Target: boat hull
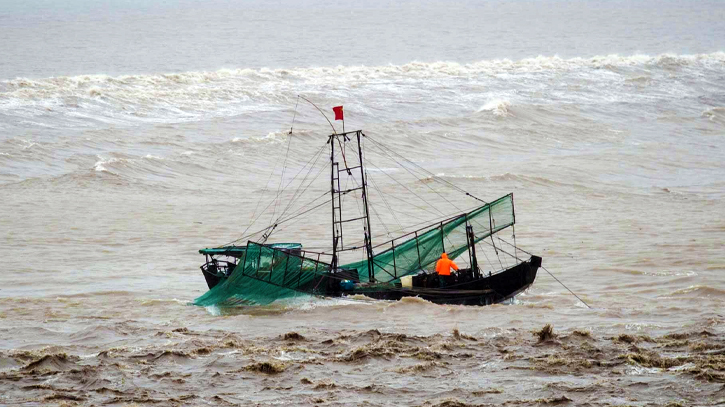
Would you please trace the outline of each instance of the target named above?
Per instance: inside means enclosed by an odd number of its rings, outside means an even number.
[[[243,262],[246,267],[234,261],[223,261],[213,258],[201,267],[211,293],[221,291],[213,303],[229,305],[240,304],[268,304],[278,299],[287,297],[294,292],[318,296],[337,297],[360,295],[382,300],[399,300],[405,297],[418,297],[437,304],[490,305],[507,301],[533,284],[542,261],[540,257],[534,256],[500,272],[487,275],[467,269],[460,270],[456,275],[443,278],[434,273],[421,273],[411,277],[412,285],[403,287],[400,278],[387,282],[371,283],[360,280],[356,269],[337,269],[331,272],[329,264],[315,263],[295,253],[286,252],[269,247],[264,247],[270,254],[271,263],[263,266],[269,270],[259,271],[260,260]],[[225,283],[233,274],[235,280],[232,287]],[[328,271],[314,272],[325,267]],[[305,269],[305,265],[314,267]]]
[[[541,257],[533,256],[529,260],[520,263],[512,267],[495,274],[470,281],[461,283],[455,282],[451,285],[443,288],[437,287],[417,287],[415,282],[411,288],[405,288],[385,289],[355,290],[353,294],[362,294],[375,299],[392,300],[399,300],[405,297],[418,297],[437,304],[488,305],[499,303],[509,300],[525,290],[532,285],[536,277],[538,269],[541,265]],[[438,277],[429,273],[428,277]]]

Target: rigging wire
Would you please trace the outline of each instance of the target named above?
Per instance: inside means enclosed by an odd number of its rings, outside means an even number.
[[[483,248],[479,251],[483,252],[484,255],[488,263],[492,270],[494,268],[493,264],[490,260],[487,254],[485,249]]]
[[[298,94],[297,98],[293,116],[293,118],[289,133],[291,136],[293,132],[293,127],[295,122],[300,96]]]
[[[436,207],[417,194],[405,185],[391,176],[381,169],[376,165],[368,158],[367,162],[392,180],[412,194],[432,208],[439,212],[437,213],[444,214],[441,210]],[[434,213],[429,210],[425,209],[428,213]]]
[[[303,205],[299,208],[291,213],[290,216],[293,216],[305,209],[305,207],[314,203],[320,199],[321,198],[325,196],[330,192],[326,191],[314,199],[307,203]],[[331,199],[329,199],[325,202],[327,202],[331,201]]]
[[[278,222],[278,225],[285,225],[274,230],[277,232],[284,230],[288,227],[302,220],[301,216],[311,212],[324,206],[330,203],[331,199],[328,200],[295,215]],[[311,248],[306,246],[307,250]]]
[[[397,216],[395,212],[390,205],[385,197],[385,196],[381,190],[377,185],[374,179],[368,176],[368,179],[373,182],[372,183],[373,187],[380,195],[383,202],[389,211],[400,228],[402,228],[403,227]],[[390,234],[388,231],[388,235],[390,236]]]
[[[312,211],[329,203],[332,200],[330,199],[307,210],[285,219],[280,220],[277,224],[278,225],[284,224],[288,222]],[[250,234],[244,237],[250,237],[256,235],[265,231],[269,229],[269,226],[264,228]],[[237,240],[241,240],[241,238]]]
[[[414,204],[400,197],[391,194],[389,197],[400,201],[412,207],[431,213],[434,215],[438,216],[438,214],[431,211],[428,208]],[[394,210],[395,212],[402,213],[422,221],[426,221],[427,223],[427,220],[414,215],[409,214],[405,212]],[[402,230],[404,228],[399,222],[399,226],[400,226]]]
[[[277,219],[273,225],[277,225],[279,220],[284,216],[295,201],[304,194],[307,190],[319,177],[322,173],[325,167],[321,165],[320,169],[315,176],[300,193],[299,191],[302,186],[316,164],[316,161],[305,176],[300,185],[293,195],[284,211]],[[273,226],[267,237],[268,239],[274,231],[275,226]],[[317,157],[319,158],[321,155]]]
[[[410,170],[399,162],[382,148],[380,146],[376,145],[378,148],[380,150],[396,163],[403,168],[417,179],[422,181],[419,177]],[[444,196],[434,189],[429,185],[427,183],[423,182],[424,185],[435,193],[441,197],[447,202],[458,210],[460,211],[461,209],[450,201]],[[446,234],[443,234],[444,238],[448,240],[451,245],[454,246],[451,241]],[[436,208],[428,202],[425,202],[429,205],[433,207],[442,213],[443,212]],[[443,231],[441,228],[441,234]],[[374,144],[376,142],[373,140]]]
[[[290,208],[296,200],[304,194],[304,193],[320,175],[325,168],[324,166],[321,166],[317,174],[307,185],[300,193],[300,189],[305,182],[307,178],[311,173],[314,167],[322,156],[322,154],[318,154],[318,156],[315,161],[310,168],[308,172],[302,180],[296,191],[290,199],[287,205],[282,213],[278,219],[285,215]]]
[[[369,205],[372,209],[378,220],[385,230],[387,235],[390,236],[390,232],[386,224],[385,224],[375,208],[375,206],[370,202],[368,202]]]
[[[307,102],[317,109],[323,116],[331,127],[335,135],[337,134],[336,130],[333,124],[321,109],[315,104],[308,99],[301,95],[298,95],[297,103],[296,103],[294,116],[292,125],[290,129],[290,136],[291,136],[293,129],[294,122],[296,118],[296,114],[299,101],[301,99]],[[278,192],[274,199],[275,200],[265,207],[262,213],[267,210],[272,203],[275,203],[274,211],[272,215],[271,220],[273,220],[276,213],[276,211],[278,200],[282,192],[293,182],[306,166],[306,164],[285,187],[281,191],[278,186]],[[294,201],[300,188],[304,183],[305,180],[310,173],[315,164],[313,164],[312,166],[303,180],[300,185],[283,212],[277,219],[280,219],[287,211],[290,207]],[[269,234],[265,236],[265,242],[267,238],[268,239],[274,229],[279,222],[272,222],[272,224],[263,230],[270,229]],[[252,223],[248,226],[242,234],[242,237],[246,231],[259,219],[259,215],[258,217],[253,219]],[[319,158],[319,155],[323,149],[324,145],[320,147],[317,153],[318,157],[315,159],[315,163],[316,163]],[[285,158],[285,165],[289,151],[289,145],[291,142],[291,137],[288,144],[287,154]],[[227,244],[234,243],[238,241],[244,239],[241,237]],[[301,192],[304,193],[311,183]],[[279,184],[281,187],[283,180],[283,176]],[[284,176],[284,168],[283,170],[283,174]],[[270,180],[272,175],[270,174]],[[276,170],[276,164],[275,167]],[[255,211],[256,214],[256,208]]]
[[[272,170],[265,185],[265,188],[262,193],[261,193],[251,217],[254,220],[258,208],[268,188],[270,180],[276,169],[277,162]],[[289,134],[290,139],[289,142],[291,142],[291,138],[293,131],[294,124],[296,119],[297,109],[299,102],[300,95],[298,95],[294,111],[293,118],[290,129]],[[241,236],[245,236],[244,235],[253,224],[256,220],[247,226],[247,228],[242,232]],[[288,145],[287,154],[289,153],[289,143]],[[235,241],[241,240],[241,237],[240,238]],[[279,188],[278,190],[278,196],[279,194]],[[234,243],[234,241],[229,243]],[[286,163],[286,157],[285,160]],[[284,169],[283,172],[284,175]],[[281,185],[281,179],[280,182]]]
[[[258,231],[248,235],[245,235],[250,228],[259,220],[264,212],[275,202],[271,201],[261,212],[255,219],[254,215],[252,221],[242,233],[240,237],[232,241],[220,246],[221,247],[229,245],[237,242],[247,237],[253,236],[259,233]],[[282,192],[292,183],[313,160],[316,162],[319,157],[325,146],[323,144],[317,151],[308,161],[297,173],[283,189]],[[271,226],[268,226],[261,230],[263,231],[267,229]],[[260,195],[260,202],[262,198]],[[254,212],[256,213],[256,208]],[[270,176],[271,179],[271,173]]]
[[[459,210],[461,209],[443,195],[425,182],[414,173],[409,168],[405,166],[397,160],[388,152],[379,145],[375,144],[383,154],[387,155],[388,157],[420,181],[429,189],[442,198],[449,204],[455,208]],[[371,140],[375,143],[377,141]]]
[[[504,256],[504,262],[506,263],[506,267],[508,267],[508,262]],[[499,237],[498,234],[496,234],[499,241],[499,246],[501,241],[500,235]],[[515,257],[514,255],[513,257]]]
[[[298,94],[298,98],[300,98],[311,104],[313,106],[320,112],[327,121],[331,127],[335,135],[337,134],[336,129],[335,129],[333,124],[332,123],[322,110],[315,104],[303,96],[299,95]]]
[[[366,135],[372,142],[384,146],[386,151],[389,151],[396,155],[405,161],[418,168],[425,173],[426,173],[434,180],[438,182],[446,184],[455,189],[474,199],[478,200],[484,203],[489,203],[474,196],[451,182],[439,177],[433,173],[423,167],[408,159],[398,153],[393,149],[376,140],[371,137]]]
[[[434,225],[439,224],[440,220],[449,220],[456,215],[461,213],[457,211],[449,214],[441,215],[435,218],[412,224],[401,229],[395,230],[390,233],[403,232],[408,229],[422,225],[427,224],[432,227],[440,227]],[[377,238],[386,236],[384,234],[377,235],[371,237],[373,238]],[[470,208],[466,211],[467,213],[479,207],[478,206]],[[354,243],[359,244],[363,242],[362,240],[359,240]]]
[[[591,310],[591,306],[590,306],[556,277],[547,269],[542,265],[541,268],[543,269],[563,287],[573,295],[586,306]],[[513,255],[500,248],[499,249],[497,249],[506,254],[511,257],[515,258],[515,255]],[[523,249],[519,248],[517,249],[532,256],[534,255]],[[517,247],[503,239],[499,239],[512,246],[516,249]],[[484,240],[483,240],[481,241],[485,243],[490,245],[492,244]],[[485,255],[485,250],[484,253]]]
[[[317,156],[304,177],[301,182],[300,185],[290,201],[287,207],[283,213],[284,214],[291,204],[300,188],[314,168],[318,161],[321,156],[322,148],[318,150]],[[287,189],[302,171],[307,166],[305,165],[285,187],[280,192],[280,194]],[[261,217],[262,213],[268,209],[275,201],[271,201],[254,221],[255,222]],[[272,222],[272,223],[266,227],[268,228],[270,233],[274,230],[276,222]],[[264,237],[265,242],[268,239],[269,235]],[[280,217],[284,215],[280,215]]]
[[[234,243],[242,239],[242,237],[256,221],[259,217],[255,218],[259,205],[264,197],[269,186],[269,183],[277,167],[277,163],[275,161],[275,165],[270,173],[266,183],[264,189],[260,195],[254,210],[251,217],[253,220],[241,234],[239,238],[231,242],[224,245],[225,246],[229,244]],[[263,209],[262,213],[265,211]]]
[[[292,125],[288,134],[288,142],[285,157],[283,163],[282,172],[279,183],[273,211],[272,215],[270,218],[270,220],[274,219],[279,201],[281,187],[284,180],[284,176],[286,171],[287,163],[288,158],[292,139],[294,122],[296,117],[297,110],[297,106],[299,102],[299,96],[298,96],[293,117]]]
[[[553,278],[566,289],[580,301],[586,306],[590,309],[592,308],[583,300],[576,294],[572,291],[557,278],[543,266],[540,267],[543,269]]]

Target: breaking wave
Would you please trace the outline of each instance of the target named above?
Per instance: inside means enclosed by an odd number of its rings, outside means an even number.
[[[429,62],[413,62],[401,65],[315,67],[286,69],[250,68],[148,75],[127,75],[114,77],[100,74],[36,79],[22,78],[0,81],[0,89],[3,93],[30,96],[46,96],[68,92],[77,96],[101,97],[118,88],[124,87],[141,88],[169,88],[234,80],[252,82],[276,80],[315,79],[328,78],[364,80],[389,76],[439,77],[444,76],[468,76],[474,74],[492,74],[514,72],[556,71],[589,68],[606,68],[639,66],[646,67],[699,66],[721,68],[725,61],[725,52],[720,51],[715,53],[687,55],[663,54],[655,56],[643,55],[621,56],[616,54],[588,57],[563,58],[556,56],[540,56],[518,60],[502,59],[486,60],[470,63],[461,63],[445,61]],[[233,96],[230,89],[226,92],[220,89],[213,95],[203,88],[195,88],[196,96],[217,98]],[[172,92],[164,96],[173,96]]]
[[[507,100],[492,100],[487,103],[480,108],[477,112],[490,111],[494,116],[503,117],[513,115],[508,111],[512,104]]]
[[[725,123],[725,107],[714,107],[704,111],[702,114],[702,117],[707,118],[709,121],[719,123]]]
[[[0,113],[18,117],[25,127],[38,122],[48,126],[88,126],[97,123],[106,125],[143,122],[156,123],[196,121],[210,118],[281,111],[280,105],[288,105],[290,100],[302,90],[316,91],[328,84],[341,88],[354,87],[357,93],[373,92],[378,93],[383,89],[393,90],[399,81],[421,81],[433,85],[439,81],[463,79],[478,81],[483,86],[498,75],[515,74],[558,73],[584,70],[609,80],[607,70],[630,67],[670,69],[674,68],[721,69],[725,66],[725,51],[708,54],[686,55],[665,54],[656,56],[641,55],[627,56],[612,55],[565,59],[555,56],[541,56],[514,61],[507,59],[486,60],[470,63],[444,62],[413,62],[401,65],[316,67],[287,69],[222,69],[215,71],[143,75],[110,76],[101,74],[33,79],[21,78],[0,81]],[[478,111],[489,111],[500,117],[509,116],[512,102],[506,99],[494,100],[484,104]],[[716,109],[704,115],[710,118],[721,115]],[[62,117],[63,123],[37,119]]]

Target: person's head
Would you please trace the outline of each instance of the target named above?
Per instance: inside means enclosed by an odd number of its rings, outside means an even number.
[[[441,258],[446,259],[448,258],[447,254],[445,252],[441,254]]]

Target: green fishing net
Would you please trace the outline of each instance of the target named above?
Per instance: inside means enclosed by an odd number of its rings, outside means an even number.
[[[276,300],[305,295],[326,294],[330,276],[330,265],[320,260],[318,255],[313,259],[303,251],[249,242],[244,250],[234,271],[230,276],[194,301],[195,305],[205,306],[264,305]],[[445,251],[452,260],[469,250],[466,226],[470,225],[473,229],[476,243],[515,223],[513,198],[510,194],[472,211],[396,239],[376,248],[379,252],[372,258],[374,282],[384,285],[391,285],[401,277],[431,268]],[[369,266],[368,259],[338,267],[348,276],[357,275],[360,282],[369,282]],[[337,276],[338,280],[346,277]]]

